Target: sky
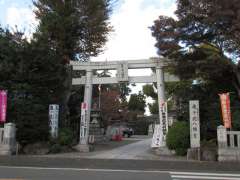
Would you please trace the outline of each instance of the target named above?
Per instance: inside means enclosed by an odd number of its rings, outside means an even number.
[[[109,33],[108,41],[104,47],[104,51],[98,56],[91,59],[93,61],[101,61],[124,60],[146,59],[148,58],[157,56],[156,49],[154,46],[155,40],[152,36],[149,28],[158,17],[159,15],[174,16],[174,12],[176,9],[176,5],[175,0],[119,0],[113,7],[113,11],[111,15],[110,22],[113,27],[113,32]],[[32,0],[0,0],[0,23],[2,27],[6,27],[13,29],[17,28],[24,31],[28,37],[32,35],[38,23],[34,17],[33,10]],[[150,75],[152,71],[148,70],[141,71],[129,71],[129,76],[136,75]],[[132,88],[132,92],[136,93],[142,89],[142,84],[136,84],[138,85]],[[146,101],[151,103],[151,98]]]
[[[114,31],[110,34],[108,43],[106,44],[104,53],[93,60],[117,60],[140,59],[147,58],[157,56],[155,47],[154,49],[155,39],[151,35],[149,27],[153,25],[153,21],[158,18],[159,15],[163,15],[172,16],[176,8],[175,0],[120,0],[119,4],[113,13],[110,21],[114,29]]]
[[[174,11],[176,8],[175,0],[119,0],[113,7],[113,12],[111,16],[110,22],[113,27],[113,32],[109,36],[109,40],[104,48],[105,52],[95,58],[91,59],[95,61],[116,60],[141,59],[157,56],[155,47],[154,49],[155,39],[151,35],[150,26],[153,25],[153,21],[158,18],[159,15],[173,16]],[[6,26],[15,29],[16,24],[19,29],[24,30],[27,35],[31,34],[34,30],[37,25],[37,21],[34,17],[33,10],[32,0],[0,0],[0,24],[5,27]]]

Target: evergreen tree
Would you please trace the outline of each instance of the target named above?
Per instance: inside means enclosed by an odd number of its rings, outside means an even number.
[[[39,24],[38,29],[34,36],[35,40],[40,40],[44,39],[57,53],[62,56],[62,60],[63,64],[68,64],[70,59],[73,60],[87,60],[91,56],[96,56],[102,49],[102,47],[107,40],[107,35],[111,28],[108,21],[109,17],[110,9],[110,0],[61,0],[63,1],[55,0],[38,0],[33,3],[37,8],[35,12],[36,16],[40,23]]]
[[[134,111],[140,113],[140,114],[144,114],[146,105],[146,99],[144,95],[140,92],[137,94],[131,94],[128,105],[128,108],[130,111]]]
[[[60,97],[61,122],[62,126],[66,126],[69,115],[68,103],[71,96],[73,94],[71,86],[72,79],[71,74],[71,69],[69,65],[70,60],[86,61],[92,56],[96,56],[102,49],[102,47],[107,40],[107,35],[111,28],[108,21],[111,9],[110,6],[112,0],[61,0],[63,1],[55,0],[35,0],[34,4],[36,8],[35,12],[36,16],[39,21],[39,25],[36,32],[33,37],[35,42],[39,42],[50,46],[50,47],[59,57],[59,61],[66,69],[67,73],[62,82],[62,86],[65,88]]]
[[[8,91],[8,106],[7,113],[8,121],[16,123],[17,127],[17,140],[22,144],[26,144],[38,141],[45,141],[49,138],[48,134],[49,130],[48,126],[48,105],[52,103],[59,103],[59,97],[63,90],[61,83],[66,72],[62,64],[58,62],[59,57],[50,47],[43,44],[33,42],[30,43],[22,37],[23,33],[17,32],[11,33],[7,30],[1,29],[0,38],[0,66],[1,70],[0,75],[1,79],[0,88]]]
[[[237,63],[239,55],[239,37],[236,36],[240,31],[238,27],[238,14],[240,7],[236,0],[230,1],[225,0],[221,1],[209,0],[177,0],[176,20],[170,17],[161,16],[156,20],[151,28],[152,34],[157,40],[156,46],[160,56],[167,57],[172,60],[172,67],[170,70],[179,76],[182,82],[173,84],[166,88],[171,92],[177,94],[178,98],[178,105],[181,119],[188,119],[188,100],[196,98],[200,100],[201,120],[202,118],[201,126],[205,133],[209,128],[215,130],[220,118],[218,94],[224,92],[236,92],[240,98],[239,67]],[[200,84],[193,86],[192,83],[193,80],[198,80]],[[233,105],[237,101],[233,99]]]

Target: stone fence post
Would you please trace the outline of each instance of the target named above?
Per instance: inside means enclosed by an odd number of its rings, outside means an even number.
[[[2,144],[0,146],[0,155],[10,155],[14,153],[16,153],[16,127],[14,123],[7,123],[5,124],[4,125],[3,141]]]
[[[217,131],[218,148],[227,148],[227,132],[225,127],[221,125],[222,126],[218,126]]]

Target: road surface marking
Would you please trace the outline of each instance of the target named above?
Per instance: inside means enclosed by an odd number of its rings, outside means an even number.
[[[97,169],[81,168],[60,168],[44,167],[38,167],[22,166],[0,166],[0,168],[13,169],[21,169],[38,170],[61,170],[72,171],[87,171],[104,172],[121,172],[138,173],[169,173],[169,171],[165,171],[149,170],[129,170],[113,169]]]
[[[204,173],[190,172],[170,172],[170,174],[176,175],[174,174],[181,175],[195,175],[210,176],[227,176],[240,177],[240,174],[231,174],[227,173],[229,174],[223,173]]]
[[[212,180],[240,180],[240,174],[233,174],[213,173],[206,173],[184,172],[170,172],[171,178],[175,180],[185,179],[183,180],[190,179],[200,179],[205,180],[203,179]]]

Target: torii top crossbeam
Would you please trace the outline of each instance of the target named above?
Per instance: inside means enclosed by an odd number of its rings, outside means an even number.
[[[133,69],[150,68],[163,67],[168,66],[170,61],[164,58],[149,58],[151,59],[132,60],[111,61],[90,62],[83,62],[75,61],[71,61],[71,65],[73,66],[73,70],[84,70],[88,69],[95,70],[110,70],[117,69],[120,64],[126,64],[128,65],[128,69]]]
[[[157,79],[155,73],[151,76],[128,76],[128,69],[134,69],[155,68],[160,68],[162,69],[164,67],[169,66],[170,61],[166,59],[162,58],[151,58],[149,59],[136,60],[118,61],[112,61],[90,62],[85,62],[71,61],[71,65],[73,66],[73,70],[85,71],[102,70],[117,70],[117,77],[92,77],[92,84],[111,84],[123,82],[136,83],[150,83],[157,82]],[[179,81],[177,77],[168,73],[169,72],[164,72],[164,81],[168,82],[177,81]],[[86,77],[84,76],[80,78],[73,78],[72,83],[74,85],[84,85],[86,81]]]

